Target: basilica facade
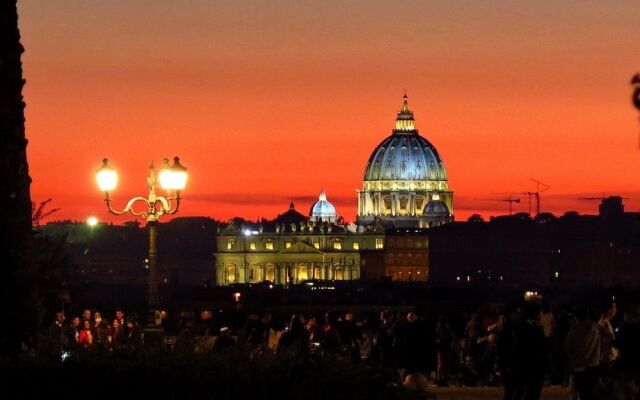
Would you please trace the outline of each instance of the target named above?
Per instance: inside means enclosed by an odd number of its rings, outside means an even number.
[[[366,165],[362,187],[358,192],[357,223],[347,225],[339,215],[323,189],[307,215],[298,212],[292,202],[288,210],[274,219],[257,222],[230,223],[218,232],[215,259],[217,285],[253,283],[267,281],[277,284],[294,284],[310,280],[350,280],[364,277],[374,279],[386,276],[394,280],[411,280],[426,281],[428,276],[428,244],[424,229],[453,221],[453,192],[449,190],[445,166],[435,147],[419,134],[405,94],[392,133],[374,149]]]

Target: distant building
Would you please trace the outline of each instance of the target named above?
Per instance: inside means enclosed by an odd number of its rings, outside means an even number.
[[[429,282],[436,286],[457,286],[461,285],[482,286],[560,286],[565,287],[602,286],[606,287],[615,285],[632,286],[640,284],[640,215],[636,213],[625,213],[620,197],[603,198],[599,215],[580,215],[572,211],[559,218],[547,213],[538,214],[533,220],[528,214],[494,217],[488,223],[477,220],[470,222],[458,222],[429,230]]]

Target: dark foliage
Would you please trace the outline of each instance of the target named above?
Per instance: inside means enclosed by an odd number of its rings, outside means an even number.
[[[214,353],[195,354],[163,353],[133,360],[124,360],[108,356],[77,360],[68,360],[63,363],[24,362],[17,364],[0,366],[0,378],[5,381],[4,389],[29,398],[59,396],[64,397],[82,387],[82,398],[188,398],[215,399],[306,399],[332,399],[369,400],[398,398],[402,392],[392,384],[394,379],[391,373],[328,358],[308,358],[304,360],[287,357],[252,356],[240,350],[220,354]]]
[[[34,331],[35,327],[38,294],[34,281],[36,271],[32,248],[30,182],[26,153],[27,141],[25,137],[24,116],[24,104],[22,94],[24,83],[22,75],[21,55],[24,49],[20,43],[16,0],[5,0],[0,2],[0,257],[2,261],[0,268],[0,292],[2,296],[3,311],[0,319],[4,323],[0,327],[4,333],[0,337],[0,354],[9,355],[18,353],[21,346]]]

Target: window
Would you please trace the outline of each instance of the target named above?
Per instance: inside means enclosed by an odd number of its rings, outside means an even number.
[[[292,243],[291,245],[291,242],[285,242],[285,248],[287,248],[287,249],[291,247]]]
[[[229,239],[227,242],[227,249],[230,250],[235,248],[235,240],[233,239]]]
[[[320,247],[319,241],[318,243],[317,241],[313,243],[313,246],[317,249],[321,248]]]
[[[358,242],[354,242],[353,244],[353,248],[354,250],[358,250],[359,248],[359,244]]]
[[[265,249],[268,250],[273,250],[274,248],[274,246],[273,242],[269,241],[265,243]]]
[[[256,244],[255,242],[251,242],[249,246],[250,250],[256,250]]]
[[[337,241],[334,241],[333,246],[334,249],[338,250],[342,249],[342,244],[339,240],[335,240]]]
[[[384,245],[383,238],[376,238],[375,247],[377,249],[383,249],[384,247]]]

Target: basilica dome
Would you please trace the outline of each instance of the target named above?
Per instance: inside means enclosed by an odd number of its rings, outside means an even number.
[[[447,176],[444,164],[435,147],[425,138],[419,134],[416,128],[413,112],[409,109],[407,97],[405,93],[402,106],[396,117],[395,128],[373,151],[366,164],[362,189],[358,191],[358,223],[369,224],[379,221],[386,225],[397,227],[430,227],[453,221],[453,192],[449,190]]]
[[[364,181],[394,180],[411,181],[447,181],[444,164],[434,146],[427,140],[418,134],[413,119],[413,113],[409,110],[406,94],[403,99],[403,105],[396,121],[396,129],[374,149],[368,161],[365,172]]]
[[[320,194],[317,202],[312,205],[310,212],[309,219],[313,222],[328,222],[333,223],[337,220],[337,215],[336,210],[332,203],[327,200],[326,194],[323,189]]]

